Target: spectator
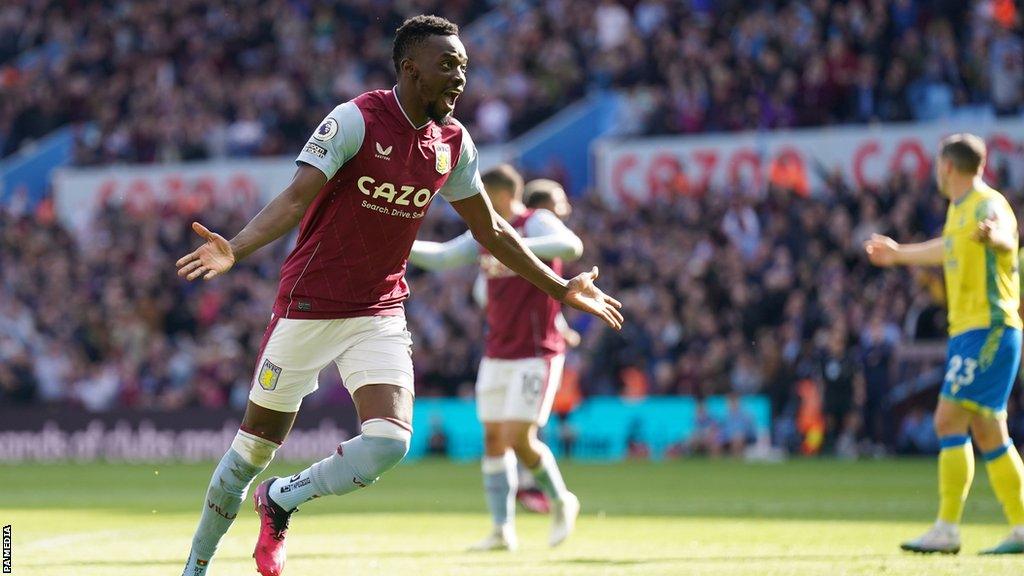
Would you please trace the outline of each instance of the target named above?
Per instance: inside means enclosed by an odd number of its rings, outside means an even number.
[[[715,458],[720,457],[725,443],[721,425],[709,413],[704,402],[700,401],[697,406],[694,432],[687,442],[686,453],[703,454]]]
[[[949,114],[958,106],[987,106],[999,113],[1019,112],[1024,101],[1024,59],[1017,11],[993,7],[991,1],[929,3],[904,0],[888,5],[872,0],[841,2],[734,3],[603,0],[596,6],[586,0],[501,4],[485,22],[473,22],[496,4],[485,0],[333,3],[312,9],[300,2],[268,0],[241,12],[233,0],[182,0],[172,3],[63,3],[56,0],[6,0],[0,14],[0,158],[68,123],[91,121],[96,131],[81,136],[78,163],[144,162],[289,153],[301,147],[310,129],[336,104],[369,89],[390,87],[392,76],[388,36],[404,18],[417,13],[442,13],[465,28],[464,39],[474,64],[470,88],[459,102],[459,116],[483,142],[499,142],[520,134],[598,86],[626,90],[631,96],[623,131],[681,133],[928,118]]]
[[[862,340],[863,351],[862,357],[864,376],[866,387],[866,400],[863,407],[863,416],[866,438],[876,444],[882,444],[886,436],[885,425],[884,402],[890,387],[890,375],[892,352],[892,344],[886,336],[884,324],[880,316],[875,316],[871,321]]]
[[[934,454],[938,452],[939,446],[939,441],[934,429],[931,414],[915,407],[905,415],[899,425],[896,441],[896,451],[901,454]]]
[[[998,114],[1011,114],[1020,111],[1024,92],[1024,45],[1019,34],[1000,26],[990,47],[990,75],[992,83],[992,101]]]
[[[748,446],[755,442],[757,438],[757,431],[753,418],[740,404],[738,394],[729,394],[727,404],[727,412],[721,424],[721,437],[724,444],[728,447],[730,454],[734,457],[741,457]]]
[[[448,448],[448,437],[444,428],[444,422],[440,415],[434,415],[430,421],[430,427],[427,444],[427,453],[434,456],[446,456]]]

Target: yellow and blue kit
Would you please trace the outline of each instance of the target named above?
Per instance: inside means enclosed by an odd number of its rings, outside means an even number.
[[[997,191],[977,180],[973,189],[957,201],[950,204],[942,236],[944,248],[943,266],[947,295],[950,340],[942,396],[977,412],[995,415],[1005,415],[1007,401],[1020,363],[1022,322],[1018,311],[1020,299],[1016,218],[1007,200]],[[989,217],[995,217],[1001,226],[1013,230],[1015,247],[1011,250],[999,250],[973,239],[979,223]]]

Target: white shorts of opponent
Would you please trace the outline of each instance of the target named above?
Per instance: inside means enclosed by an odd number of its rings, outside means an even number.
[[[411,352],[412,340],[403,316],[376,316],[336,319],[289,319],[272,317],[261,346],[249,399],[259,406],[282,412],[297,412],[304,397],[318,389],[318,373],[333,361],[336,365],[346,388],[351,394],[366,384],[393,384],[414,392]]]
[[[477,417],[483,422],[517,421],[534,423],[541,427],[547,423],[561,378],[565,359],[564,355],[558,355],[550,358],[498,359],[484,357],[480,364],[476,386]]]

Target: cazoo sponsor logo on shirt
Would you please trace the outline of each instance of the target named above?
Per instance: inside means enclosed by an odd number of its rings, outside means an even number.
[[[362,201],[362,207],[385,214],[407,218],[422,218],[424,210],[409,211],[399,207],[409,207],[415,209],[423,209],[428,205],[433,196],[434,192],[426,188],[417,189],[413,186],[403,185],[398,185],[388,182],[377,182],[373,177],[363,176],[357,180],[358,189],[371,199]],[[369,201],[381,199],[392,206],[385,206]]]

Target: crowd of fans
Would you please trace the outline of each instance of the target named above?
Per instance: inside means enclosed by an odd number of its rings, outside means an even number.
[[[878,189],[854,189],[833,177],[822,195],[807,198],[773,186],[758,196],[727,188],[698,196],[676,197],[626,211],[608,208],[595,195],[579,200],[569,224],[585,241],[584,259],[570,267],[570,274],[597,264],[602,268],[601,285],[623,301],[628,322],[618,333],[585,315],[567,311],[570,324],[582,334],[582,343],[567,360],[584,394],[684,394],[697,395],[761,393],[771,398],[780,441],[800,444],[809,427],[818,426],[830,443],[899,437],[912,446],[921,433],[887,418],[894,348],[900,341],[940,339],[945,335],[941,271],[872,268],[862,254],[861,242],[874,232],[884,232],[906,242],[939,234],[946,204],[933,188],[896,174]],[[186,225],[197,214],[170,207],[137,213],[112,207],[101,213],[83,236],[73,235],[44,211],[34,215],[0,212],[0,396],[4,403],[72,403],[93,410],[127,407],[170,409],[186,406],[244,406],[257,350],[275,292],[278,267],[290,242],[278,241],[215,282],[186,283],[174,277],[173,262],[197,242]],[[413,295],[407,306],[420,395],[471,395],[485,323],[470,294],[476,271],[472,267],[439,274],[410,270]],[[461,233],[462,225],[445,206],[435,206],[420,236],[443,240]],[[212,229],[235,232],[258,206],[205,211],[201,217]],[[345,397],[333,371],[326,370],[315,403]],[[820,421],[810,421],[802,409],[817,403]],[[1016,201],[1023,191],[1008,191]]]
[[[756,2],[692,0],[549,0],[538,2],[489,2],[482,0],[431,0],[322,2],[271,0],[254,5],[236,0],[164,0],[153,2],[64,2],[56,0],[7,0],[0,9],[0,157],[66,123],[89,121],[94,129],[82,133],[77,163],[146,162],[293,153],[331,107],[364,91],[392,86],[391,37],[403,18],[418,13],[439,13],[470,29],[464,36],[471,59],[470,87],[459,103],[459,114],[480,143],[499,142],[515,136],[595,88],[619,88],[629,94],[621,132],[679,133],[932,118],[973,106],[1001,113],[1019,112],[1024,102],[1024,51],[1019,14],[1012,0],[941,1],[881,0]]]
[[[457,110],[479,143],[505,142],[597,87],[621,89],[627,98],[621,133],[680,133],[933,118],[966,109],[1015,114],[1024,107],[1024,51],[1020,15],[1013,1],[813,0],[775,2],[632,0],[513,2],[432,0],[322,2],[272,0],[254,5],[236,0],[89,1],[9,0],[0,7],[0,159],[63,124],[88,122],[75,151],[78,164],[141,163],[224,157],[294,154],[330,107],[364,91],[392,86],[391,33],[407,15],[437,12],[463,25],[471,62],[470,85]],[[570,224],[583,238],[587,253],[570,271],[601,265],[601,285],[622,299],[629,322],[621,333],[610,332],[584,315],[567,313],[584,340],[567,361],[584,394],[766,394],[771,398],[778,442],[803,449],[811,436],[847,452],[858,440],[889,441],[905,452],[933,448],[926,412],[912,409],[898,422],[888,419],[894,349],[901,342],[942,338],[944,329],[941,275],[925,271],[879,271],[865,262],[860,243],[875,231],[909,241],[937,235],[946,206],[931,187],[895,173],[879,188],[855,189],[836,176],[813,198],[777,187],[758,194],[728,189],[668,199],[627,211],[612,209],[591,194],[580,200]],[[279,241],[215,282],[190,284],[175,279],[171,263],[196,243],[185,223],[197,215],[176,205],[142,213],[110,206],[78,237],[62,226],[45,206],[31,215],[0,208],[0,399],[4,403],[69,403],[89,409],[244,406],[260,337],[268,319],[279,264],[290,243]],[[417,390],[420,395],[469,395],[485,328],[470,294],[473,269],[434,275],[412,270],[408,318],[416,343]],[[204,223],[217,230],[238,231],[258,205],[202,212]],[[445,240],[461,232],[460,224],[435,207],[420,236]],[[329,370],[312,402],[330,402],[345,396]]]

